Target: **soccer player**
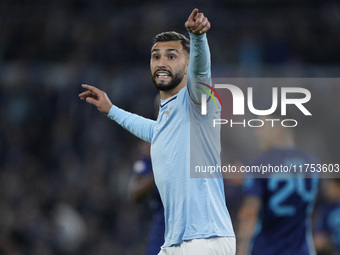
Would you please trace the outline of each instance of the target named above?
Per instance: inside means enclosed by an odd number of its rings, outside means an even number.
[[[153,84],[160,92],[161,101],[157,121],[150,120],[127,112],[113,105],[104,92],[95,87],[87,85],[81,85],[87,90],[79,95],[81,99],[97,107],[97,109],[138,137],[151,143],[151,156],[155,181],[161,197],[164,208],[165,224],[165,241],[159,254],[193,254],[197,255],[216,254],[235,254],[235,238],[230,217],[224,201],[223,178],[190,178],[190,162],[195,159],[214,165],[220,164],[220,132],[201,124],[215,118],[220,118],[221,105],[215,108],[211,99],[207,103],[209,109],[213,109],[205,116],[200,113],[200,104],[201,92],[195,84],[198,78],[204,81],[211,79],[210,62],[210,53],[206,33],[210,28],[210,22],[198,9],[194,9],[184,24],[190,36],[190,41],[184,35],[174,32],[165,32],[157,35],[154,39],[151,54],[150,66]]]
[[[244,181],[244,200],[238,215],[239,225],[238,231],[237,252],[238,255],[250,254],[255,255],[259,254],[264,255],[270,254],[289,255],[293,254],[306,255],[315,254],[315,249],[313,243],[310,222],[310,218],[314,205],[317,194],[318,186],[318,178],[301,178],[298,176],[292,176],[288,173],[275,173],[265,178],[246,178]],[[264,121],[265,125],[256,129],[255,134],[259,142],[260,147],[263,151],[263,154],[250,161],[249,166],[269,166],[302,165],[306,163],[317,163],[317,160],[309,154],[297,148],[294,141],[292,128],[284,127],[279,124],[275,124],[273,128],[271,122]],[[274,115],[271,119],[278,119]]]
[[[320,207],[319,212],[320,210],[319,216],[317,220],[316,228],[314,236],[315,244],[318,254],[329,254],[340,255],[340,179],[324,179],[322,185],[324,193],[325,201]]]

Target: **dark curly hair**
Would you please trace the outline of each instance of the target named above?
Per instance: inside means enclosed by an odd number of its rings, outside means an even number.
[[[153,45],[157,43],[158,42],[178,41],[180,41],[183,47],[183,51],[184,49],[189,55],[190,53],[190,40],[185,36],[184,35],[174,31],[171,31],[167,32],[163,32],[156,35],[153,39]]]

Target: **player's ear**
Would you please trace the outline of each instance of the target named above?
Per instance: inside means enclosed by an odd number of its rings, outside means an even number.
[[[187,57],[185,69],[185,73],[187,73],[188,68],[190,60],[190,59],[191,58]]]

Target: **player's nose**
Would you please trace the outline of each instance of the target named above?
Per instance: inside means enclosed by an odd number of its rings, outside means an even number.
[[[167,66],[167,58],[163,56],[161,56],[158,61],[157,63],[157,67],[163,67],[163,68]]]

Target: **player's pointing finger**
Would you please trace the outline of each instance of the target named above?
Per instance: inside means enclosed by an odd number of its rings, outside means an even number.
[[[95,88],[96,87],[86,84],[82,84],[82,87],[89,90],[94,90]]]
[[[196,21],[194,19],[196,16],[199,10],[196,8],[192,11],[192,12],[188,18],[188,21]]]
[[[195,18],[195,25],[196,25],[200,24],[203,20],[205,18],[203,13],[198,13]]]
[[[89,90],[95,94],[100,94],[101,92],[102,91],[97,88],[93,86],[85,84],[82,84],[82,87]]]

